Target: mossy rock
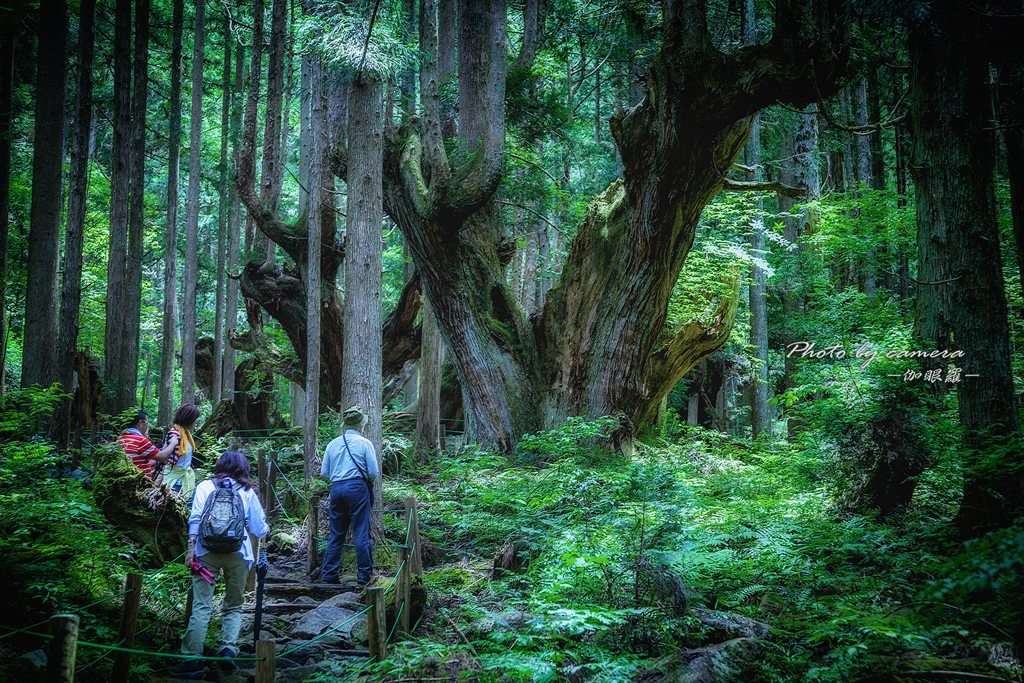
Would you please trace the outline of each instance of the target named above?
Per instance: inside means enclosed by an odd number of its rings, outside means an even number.
[[[129,461],[116,443],[100,448],[93,486],[93,494],[97,505],[110,523],[134,541],[149,549],[156,558],[155,566],[160,566],[185,552],[187,523],[190,510],[183,500],[168,491],[167,487],[156,488],[151,480]]]

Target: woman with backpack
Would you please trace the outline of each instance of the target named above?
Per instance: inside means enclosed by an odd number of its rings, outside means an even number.
[[[249,534],[263,539],[269,531],[264,510],[249,478],[249,464],[244,454],[228,450],[216,461],[211,479],[203,481],[196,487],[189,520],[189,538],[185,564],[194,571],[192,581],[193,609],[181,646],[181,653],[197,658],[186,660],[171,670],[172,675],[196,679],[203,676],[203,650],[211,613],[215,578],[223,570],[225,584],[219,656],[230,659],[238,656],[237,640],[240,630],[245,583],[255,558]]]
[[[178,446],[167,461],[164,471],[163,482],[168,484],[173,491],[181,493],[186,499],[195,487],[195,474],[192,468],[192,460],[195,450],[195,443],[192,436],[192,431],[198,419],[200,412],[196,406],[191,404],[184,404],[176,412],[174,418],[174,425],[168,432],[167,441],[178,439]]]

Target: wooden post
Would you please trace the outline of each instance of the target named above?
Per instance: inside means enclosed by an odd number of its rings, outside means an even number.
[[[400,569],[396,578],[396,611],[401,608],[399,616],[397,630],[406,633],[410,631],[411,585],[412,571],[409,546],[399,546],[399,553],[398,557]]]
[[[268,518],[278,505],[278,497],[275,492],[278,476],[277,451],[269,451],[269,460],[267,464],[267,475],[268,479],[267,492],[267,504],[265,511]]]
[[[274,683],[276,675],[276,665],[275,661],[276,649],[276,643],[272,640],[261,639],[256,642],[255,653],[256,660],[255,677],[255,683]]]
[[[142,575],[137,573],[131,573],[127,575],[126,586],[127,593],[124,598],[119,626],[118,639],[120,646],[129,649],[133,647],[140,602],[143,579]],[[111,676],[111,682],[116,683],[126,683],[128,679],[131,656],[130,652],[115,651]]]
[[[378,662],[383,662],[386,658],[386,633],[385,604],[384,587],[377,586],[366,588],[370,609],[367,614],[368,620],[369,650],[370,656]]]
[[[307,534],[308,538],[306,571],[307,575],[311,575],[319,565],[319,542],[316,537],[319,532],[319,516],[320,496],[317,494],[312,494],[309,500],[309,513],[307,519]]]
[[[71,614],[62,614],[51,616],[49,624],[49,632],[52,637],[47,647],[46,683],[72,683],[74,679],[75,662],[79,624],[79,616]]]
[[[268,504],[267,495],[267,465],[265,455],[265,449],[260,448],[257,452],[257,464],[259,483],[259,497],[265,511],[267,511]]]
[[[248,573],[244,590],[246,592],[251,592],[255,590],[256,582],[256,566],[254,562]],[[258,559],[261,540],[250,532],[249,536],[254,558]]]
[[[443,422],[439,426],[439,445],[441,452],[445,452],[447,450],[446,437],[446,428]]]
[[[422,560],[422,545],[420,538],[418,527],[418,521],[417,504],[414,497],[407,496],[405,503],[409,533],[408,543],[412,550],[411,555],[412,564],[411,568],[412,574],[423,575]]]

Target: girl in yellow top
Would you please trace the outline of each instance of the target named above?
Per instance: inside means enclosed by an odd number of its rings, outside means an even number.
[[[192,431],[198,419],[200,412],[196,405],[187,404],[180,407],[174,415],[174,425],[169,433],[172,440],[177,436],[178,442],[178,448],[168,459],[163,481],[169,485],[173,491],[180,492],[187,498],[195,488],[196,484],[194,471],[191,466],[193,455],[195,451],[195,443],[192,436]]]

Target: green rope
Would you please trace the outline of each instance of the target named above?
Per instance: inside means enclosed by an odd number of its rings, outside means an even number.
[[[391,630],[387,638],[387,642],[390,642],[399,622],[400,617],[405,605],[404,599],[397,612],[395,617],[395,621]]]
[[[0,627],[12,630],[11,632],[0,635],[0,639],[13,635],[19,632],[23,632],[31,634],[27,629],[31,629],[46,625],[50,621],[47,619],[38,623],[29,626],[24,629],[17,629],[4,625],[0,625]],[[131,592],[131,590],[125,590],[125,591],[103,598],[78,609],[82,611],[94,606],[108,601],[115,598],[123,596]]]
[[[136,633],[136,636],[140,635],[155,627],[158,623],[162,623],[168,614],[179,607],[182,601],[188,593],[186,590],[171,607],[163,612],[159,617],[151,622],[149,626]],[[109,656],[109,652],[103,654],[88,664],[76,670],[76,672],[84,671],[105,658]],[[123,639],[118,645],[122,644],[127,639]]]
[[[238,661],[260,661],[264,658],[248,657],[236,657],[230,658],[206,656],[200,656],[189,654],[179,654],[155,652],[125,648],[88,642],[79,640],[76,645],[91,647],[104,650],[115,651],[165,658],[227,661],[231,660]]]
[[[360,671],[374,661],[373,659],[369,659],[354,670],[351,676],[342,680],[346,681],[350,680],[358,675]]]
[[[89,642],[81,640],[77,640],[76,645],[96,648],[102,650],[122,652],[166,658],[211,660],[224,661],[232,660],[239,661],[262,661],[263,658],[247,657],[236,657],[232,658],[201,656],[186,654],[181,654],[163,653],[132,649]],[[45,634],[34,632],[24,631],[26,634],[47,639],[54,637],[50,634]]]
[[[317,640],[324,637],[334,631],[349,623],[359,616],[369,611],[372,607],[368,606],[362,611],[355,614],[347,620],[314,638],[292,649],[282,653],[278,656],[283,657],[304,647]]]
[[[289,485],[294,492],[298,495],[308,504],[309,502],[308,498],[302,495],[291,481],[279,466],[277,470]]]

